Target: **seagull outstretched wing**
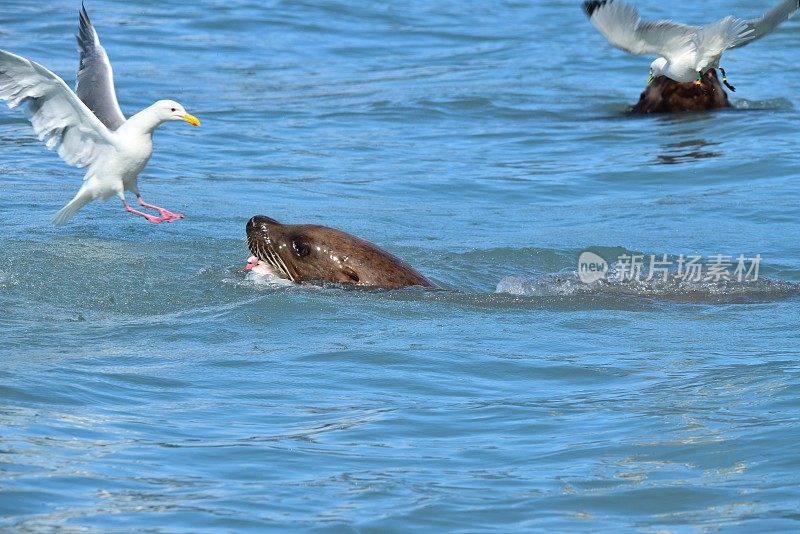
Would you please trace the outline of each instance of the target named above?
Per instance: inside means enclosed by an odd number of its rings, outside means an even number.
[[[592,23],[597,29],[612,45],[633,54],[640,55],[648,54],[663,56],[669,59],[679,56],[692,48],[692,38],[701,28],[667,20],[659,21],[642,21],[636,8],[628,4],[611,0],[592,0],[584,2],[583,8]]]
[[[80,55],[76,86],[76,94],[107,128],[114,131],[126,121],[117,100],[113,78],[113,70],[105,50],[100,43],[98,36],[83,5],[79,17],[79,31],[76,36]]]
[[[0,49],[0,99],[6,101],[10,109],[25,104],[28,117],[37,135],[51,149],[56,148],[60,157],[70,164],[80,167],[86,167],[95,162],[106,152],[114,149],[114,141],[111,133],[64,82],[61,78],[39,64]]]
[[[783,0],[763,15],[763,16],[745,21],[748,27],[753,30],[750,41],[749,39],[730,48],[740,47],[759,39],[772,32],[782,23],[793,16],[800,6],[800,0]]]

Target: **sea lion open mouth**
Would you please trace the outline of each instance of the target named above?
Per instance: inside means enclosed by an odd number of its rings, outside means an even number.
[[[260,260],[255,256],[249,256],[247,265],[242,269],[246,272],[251,272],[255,274],[276,277],[274,276],[279,276],[271,265],[266,262]]]
[[[291,281],[296,282],[295,278],[277,253],[273,246],[270,236],[270,228],[281,224],[274,220],[265,216],[254,216],[247,224],[246,231],[249,248],[257,261],[255,263],[249,260],[248,266],[252,266],[248,270],[252,270],[262,262],[266,264],[278,275]]]
[[[258,215],[251,218],[246,225],[248,247],[257,260],[255,266],[260,262],[265,263],[279,276],[297,283],[315,281],[349,284],[388,289],[415,286],[434,288],[434,284],[403,261],[369,242],[336,229],[317,225],[284,225],[269,217]]]

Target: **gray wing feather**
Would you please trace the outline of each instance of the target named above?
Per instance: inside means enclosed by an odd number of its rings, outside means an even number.
[[[800,0],[783,0],[776,5],[761,17],[752,19],[746,21],[748,28],[752,29],[751,38],[745,42],[737,44],[735,47],[741,47],[766,35],[774,31],[779,25],[793,16],[800,6]]]
[[[115,146],[115,140],[108,130],[77,96],[67,86],[61,78],[39,64],[6,51],[0,50],[0,100],[6,101],[10,109],[22,105],[37,135],[50,149],[57,148],[59,156],[70,164],[82,167],[90,166]]]
[[[76,36],[80,55],[76,86],[76,94],[80,99],[97,117],[106,127],[113,131],[123,124],[126,120],[119,106],[115,91],[112,68],[107,55],[91,22],[84,6],[82,5],[79,18],[79,31]]]
[[[635,55],[652,54],[661,55],[669,59],[680,54],[691,46],[693,37],[700,28],[686,25],[667,20],[661,21],[642,21],[636,8],[623,2],[614,0],[591,0],[584,2],[583,7],[592,24],[605,36],[612,45]]]

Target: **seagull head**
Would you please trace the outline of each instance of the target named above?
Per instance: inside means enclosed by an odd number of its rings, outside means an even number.
[[[659,57],[651,63],[647,82],[648,86],[654,79],[663,74],[663,70],[668,63],[667,59],[663,57]]]
[[[200,121],[196,117],[188,113],[180,103],[170,100],[162,100],[157,102],[152,106],[161,121],[182,120],[194,126],[200,126]]]

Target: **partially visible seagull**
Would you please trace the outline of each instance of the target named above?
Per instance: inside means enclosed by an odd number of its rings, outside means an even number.
[[[718,68],[721,55],[725,50],[745,45],[770,33],[780,24],[792,16],[800,6],[800,0],[783,0],[761,17],[749,20],[744,20],[729,16],[701,27],[685,25],[668,20],[652,22],[642,21],[636,8],[627,4],[613,0],[592,0],[583,2],[583,8],[592,23],[614,46],[636,55],[655,54],[661,56],[651,63],[648,84],[658,76],[663,75],[677,82],[694,82],[700,86],[702,77],[708,70]],[[725,85],[734,92],[734,87],[728,83],[724,69],[720,68]]]
[[[77,79],[77,95],[60,78],[40,64],[0,49],[0,97],[11,109],[23,104],[35,131],[49,149],[57,148],[59,156],[69,164],[87,168],[83,184],[73,199],[53,217],[53,224],[60,225],[66,223],[79,210],[93,200],[105,200],[116,195],[122,202],[125,210],[142,217],[152,223],[171,222],[184,216],[144,202],[139,192],[136,180],[151,156],[153,148],[152,137],[154,130],[165,121],[181,120],[198,127],[201,122],[185,110],[181,104],[171,100],[160,100],[126,120],[119,107],[114,88],[111,65],[85,10],[82,5],[78,41],[81,56]],[[130,206],[125,197],[126,190],[134,193],[140,206],[158,211],[160,216],[149,215]]]

